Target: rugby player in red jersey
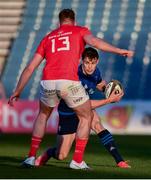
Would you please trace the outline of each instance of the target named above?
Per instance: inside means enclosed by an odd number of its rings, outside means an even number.
[[[85,45],[88,44],[103,51],[115,53],[124,56],[133,57],[133,51],[118,48],[111,45],[107,43],[101,39],[96,37],[85,27],[75,25],[75,15],[72,9],[63,9],[59,14],[59,18],[60,26],[56,29],[51,32],[43,38],[36,51],[32,59],[21,74],[19,81],[15,90],[9,99],[8,103],[13,106],[13,101],[18,99],[23,89],[29,80],[32,75],[34,71],[45,58],[46,62],[43,72],[41,83],[39,108],[39,112],[37,117],[34,123],[30,150],[27,158],[22,165],[29,167],[34,166],[35,158],[36,154],[45,131],[47,121],[54,107],[57,105],[61,98],[63,98],[68,106],[72,108],[76,113],[79,119],[79,122],[76,135],[76,143],[74,157],[80,161],[79,165],[83,168],[85,168],[86,164],[83,160],[83,156],[84,152],[88,139],[90,131],[90,126],[93,115],[91,108],[89,97],[86,93],[84,88],[81,84],[77,75],[81,54],[84,49]]]

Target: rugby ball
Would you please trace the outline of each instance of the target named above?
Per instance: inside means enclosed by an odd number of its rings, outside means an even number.
[[[115,90],[115,94],[118,94],[122,92],[123,90],[122,84],[117,80],[112,80],[112,81],[108,83],[105,89],[105,93],[104,91],[105,95],[106,96],[104,97],[109,98],[113,91]]]

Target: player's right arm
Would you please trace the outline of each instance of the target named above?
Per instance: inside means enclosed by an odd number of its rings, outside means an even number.
[[[34,71],[39,65],[42,62],[43,58],[40,54],[36,53],[35,54],[30,63],[26,66],[21,75],[17,84],[17,86],[15,90],[9,99],[8,103],[12,106],[13,106],[13,102],[14,100],[16,101],[19,97],[23,89],[29,80],[32,75]]]
[[[115,53],[120,55],[129,57],[133,57],[134,53],[134,52],[129,50],[123,49],[118,48],[104,41],[103,39],[93,36],[93,34],[86,34],[85,36],[84,34],[84,39],[86,43],[100,50],[108,52]]]
[[[124,94],[123,90],[121,93],[117,94],[116,95],[114,90],[111,95],[110,94],[109,98],[100,100],[90,100],[92,109],[94,109],[105,105],[111,103],[115,102],[119,102],[123,96]]]

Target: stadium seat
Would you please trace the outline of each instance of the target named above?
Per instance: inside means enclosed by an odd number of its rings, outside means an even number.
[[[13,41],[13,39],[17,37],[17,32],[20,26],[21,21],[21,17],[23,13],[23,9],[25,6],[25,0],[19,0],[21,1],[15,0],[11,0],[7,1],[1,0],[0,3],[0,57],[1,61],[0,74],[1,74],[3,69],[3,65],[6,64],[6,60],[10,52],[10,48]]]

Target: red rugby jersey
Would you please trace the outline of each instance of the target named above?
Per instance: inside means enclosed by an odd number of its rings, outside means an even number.
[[[85,27],[70,25],[62,25],[57,29],[51,32],[43,38],[36,51],[36,53],[39,53],[42,57],[46,59],[46,64],[43,70],[43,74],[42,79],[45,80],[65,79],[70,80],[79,80],[77,72],[78,72],[78,67],[80,60],[80,58],[85,46],[85,42],[84,41],[83,36],[87,34],[91,34],[91,32]]]

